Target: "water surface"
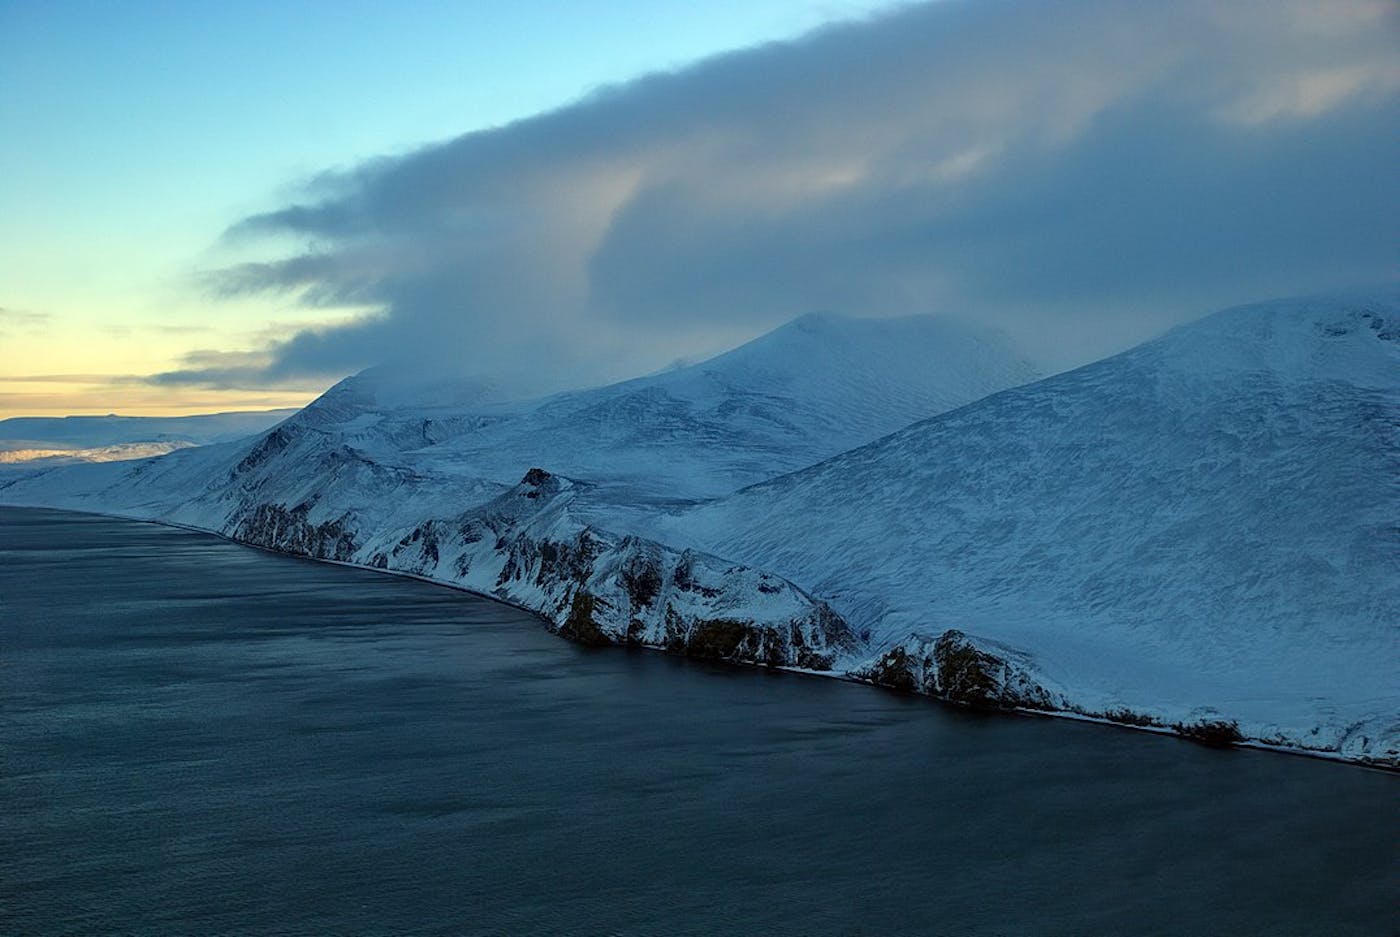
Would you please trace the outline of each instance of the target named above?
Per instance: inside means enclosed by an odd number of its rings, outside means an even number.
[[[1395,933],[1400,865],[1397,778],[1370,770],[1268,753],[1206,750],[1178,740],[1053,720],[978,715],[840,682],[700,665],[649,652],[583,649],[547,635],[538,619],[508,607],[423,583],[267,554],[187,531],[75,514],[0,508],[0,934],[451,933],[797,934]]]

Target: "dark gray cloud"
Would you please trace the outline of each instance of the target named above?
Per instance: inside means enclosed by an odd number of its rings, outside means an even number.
[[[230,239],[296,238],[305,251],[211,273],[210,285],[224,295],[286,291],[308,304],[378,310],[348,325],[302,332],[222,377],[282,381],[301,375],[342,373],[382,361],[420,369],[516,374],[540,388],[659,363],[724,337],[738,338],[815,308],[855,314],[951,313],[1006,327],[1051,367],[1076,363],[1145,337],[1167,325],[1233,302],[1394,277],[1400,218],[1400,9],[1376,0],[1133,3],[956,0],[914,6],[609,88],[563,109],[316,179],[300,202],[234,224]],[[213,365],[159,378],[221,377]]]
[[[286,365],[288,345],[303,339],[301,334],[289,342],[275,343],[265,350],[253,352],[228,352],[210,349],[193,350],[181,356],[179,369],[147,375],[131,375],[119,379],[117,383],[136,383],[160,386],[182,386],[227,389],[268,389],[303,390],[320,381],[340,375],[340,368],[319,368],[313,359],[301,354],[294,369]]]

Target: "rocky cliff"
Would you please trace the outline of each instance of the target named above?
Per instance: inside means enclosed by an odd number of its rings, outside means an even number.
[[[568,509],[581,486],[540,469],[531,469],[519,484],[485,504],[448,518],[427,519],[405,531],[360,530],[354,512],[321,517],[312,501],[292,506],[263,502],[239,510],[224,532],[233,539],[278,551],[404,573],[482,593],[541,614],[557,634],[585,644],[645,646],[701,658],[821,671],[830,670],[837,657],[855,652],[858,644],[844,620],[826,605],[779,577],[691,550],[677,550],[640,537],[615,535],[575,520]]]

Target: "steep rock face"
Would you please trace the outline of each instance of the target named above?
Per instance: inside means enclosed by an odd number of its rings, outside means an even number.
[[[872,662],[852,672],[856,678],[897,690],[931,696],[947,701],[980,708],[1052,710],[1066,707],[1063,696],[1042,686],[1027,656],[1009,647],[956,630],[947,630],[936,638],[914,634],[883,653]]]
[[[234,539],[251,544],[307,557],[348,562],[354,557],[356,548],[354,535],[348,525],[351,523],[349,515],[315,524],[308,520],[311,504],[304,503],[289,509],[281,505],[263,503],[239,517],[230,535]]]
[[[261,503],[241,513],[226,532],[234,539],[299,555],[357,563],[468,588],[535,611],[561,636],[586,644],[648,646],[700,658],[828,671],[838,655],[848,655],[858,646],[846,623],[826,606],[779,577],[696,552],[676,550],[639,537],[616,535],[573,520],[568,509],[581,486],[535,467],[516,487],[484,504],[453,517],[426,520],[399,534],[357,529],[353,512],[314,523],[313,506]]]

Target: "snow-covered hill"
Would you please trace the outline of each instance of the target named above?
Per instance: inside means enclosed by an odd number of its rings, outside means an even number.
[[[1281,302],[1228,310],[1111,359],[987,398],[817,465],[643,526],[658,540],[696,546],[777,572],[827,599],[884,657],[863,669],[870,678],[938,693],[939,662],[928,656],[938,636],[953,628],[1007,653],[993,654],[1024,687],[1028,673],[1044,692],[1017,701],[1035,707],[1115,714],[1126,721],[1194,724],[1237,721],[1245,737],[1394,761],[1400,749],[1400,305],[1393,295],[1381,301]]]

